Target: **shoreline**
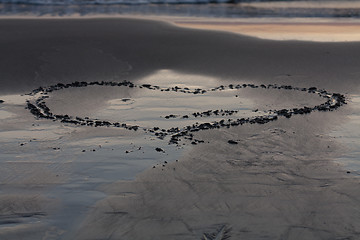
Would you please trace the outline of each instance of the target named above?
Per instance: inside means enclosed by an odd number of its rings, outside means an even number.
[[[192,29],[216,31],[232,33],[263,39],[282,41],[328,42],[360,42],[360,19],[351,19],[341,18],[337,19],[329,18],[313,18],[309,17],[305,18],[265,18],[240,18],[242,19],[226,18],[196,17],[168,16],[166,15],[134,15],[126,14],[114,15],[104,14],[84,15],[75,14],[63,16],[38,16],[29,14],[28,16],[18,15],[0,16],[0,20],[13,19],[32,19],[37,20],[41,19],[46,20],[73,20],[106,19],[123,19],[146,20],[159,22],[163,22],[187,29]]]

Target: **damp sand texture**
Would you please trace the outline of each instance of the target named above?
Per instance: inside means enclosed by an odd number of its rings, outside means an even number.
[[[1,97],[0,167],[0,239],[7,239],[204,239],[224,238],[233,239],[358,239],[360,231],[359,181],[356,175],[336,161],[346,151],[340,132],[334,137],[329,133],[346,124],[355,109],[349,96],[358,95],[360,43],[325,43],[263,40],[229,33],[178,28],[165,22],[130,19],[0,19],[0,65]],[[332,111],[313,111],[308,114],[292,114],[290,118],[282,116],[265,124],[247,124],[193,132],[193,138],[204,141],[194,145],[190,139],[181,139],[181,145],[169,144],[168,139],[159,139],[155,134],[105,126],[86,126],[36,117],[27,108],[28,93],[38,88],[78,82],[113,82],[120,83],[125,80],[139,86],[144,85],[208,90],[214,87],[225,86],[224,94],[239,102],[244,97],[252,102],[242,102],[250,115],[260,111],[277,110],[319,106],[327,101],[315,93],[308,93],[309,89],[343,94],[347,103]],[[49,98],[43,99],[53,114],[97,118],[114,123],[122,119],[98,113],[123,110],[141,101],[141,94],[129,96],[127,90],[117,96],[112,86],[108,96],[99,95],[107,85],[81,88],[68,88],[48,93]],[[170,112],[159,115],[161,124],[184,119],[170,117],[186,113]],[[262,89],[260,84],[306,88],[306,92],[281,89]],[[241,93],[231,92],[230,85],[252,84],[260,89],[247,88]],[[208,110],[225,109],[220,103],[217,108],[199,109],[199,113],[205,115]],[[74,99],[74,105],[66,96]],[[190,116],[194,108],[186,112]]]

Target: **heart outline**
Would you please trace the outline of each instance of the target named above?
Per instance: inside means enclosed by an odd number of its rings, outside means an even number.
[[[178,144],[179,138],[187,136],[193,138],[193,132],[224,127],[229,127],[241,125],[248,123],[253,124],[264,124],[276,120],[280,117],[290,118],[294,115],[303,114],[308,114],[314,111],[332,111],[347,103],[345,96],[339,93],[330,93],[325,90],[320,90],[315,87],[305,88],[300,88],[287,85],[283,85],[279,86],[275,84],[262,85],[250,84],[237,84],[239,85],[230,84],[227,86],[222,85],[208,90],[200,89],[200,88],[192,90],[188,88],[173,87],[163,88],[149,84],[137,85],[128,81],[119,82],[105,81],[99,82],[96,81],[92,82],[75,82],[67,84],[59,83],[45,88],[41,87],[33,90],[27,95],[31,96],[42,95],[36,98],[32,104],[29,99],[26,102],[26,108],[37,118],[47,119],[78,125],[84,125],[97,127],[102,126],[122,128],[137,131],[140,127],[146,132],[154,134],[158,139],[163,139],[170,134],[169,144]],[[305,106],[301,108],[274,110],[269,110],[267,115],[243,118],[233,120],[229,119],[223,119],[219,121],[214,121],[210,123],[193,124],[180,129],[177,126],[169,129],[161,129],[157,127],[150,128],[146,128],[134,125],[134,126],[123,123],[104,121],[96,119],[91,119],[87,117],[81,118],[77,116],[59,115],[53,114],[50,109],[46,104],[45,99],[50,98],[47,94],[58,90],[75,87],[85,87],[94,85],[101,86],[123,86],[131,88],[146,88],[150,90],[169,91],[181,92],[189,94],[204,94],[208,91],[220,91],[228,89],[237,89],[249,87],[252,88],[275,89],[279,89],[300,91],[318,95],[328,100],[324,103],[311,107]],[[200,113],[193,113],[194,117],[215,114],[218,110],[212,110]],[[220,110],[231,115],[237,110]],[[193,144],[200,143],[204,141],[194,139]],[[167,118],[172,118],[176,116],[172,114]]]

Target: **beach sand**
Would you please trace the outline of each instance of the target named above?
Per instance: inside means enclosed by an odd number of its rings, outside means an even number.
[[[0,99],[5,100],[0,105],[0,165],[0,239],[210,239],[211,234],[228,236],[232,239],[356,239],[360,236],[359,179],[355,171],[337,160],[349,151],[343,140],[348,137],[341,132],[358,112],[352,98],[360,93],[358,81],[360,75],[359,42],[318,42],[266,40],[231,32],[188,29],[167,22],[125,18],[51,19],[0,19]],[[144,132],[102,127],[77,126],[43,119],[35,119],[25,107],[28,93],[37,87],[79,81],[119,81],[162,85],[178,84],[206,89],[223,85],[248,83],[288,85],[307,88],[314,87],[346,95],[348,104],[329,112],[317,112],[285,118],[265,124],[245,124],[241,126],[196,132],[193,137],[205,142],[195,145],[185,140],[183,145],[177,147]],[[86,88],[58,91],[50,94],[49,104],[57,111],[88,114],[102,110],[118,92]],[[254,109],[264,106],[275,109],[285,103],[287,109],[295,104],[317,104],[317,100],[283,91],[278,95],[271,91],[263,93],[255,89],[246,91]],[[131,90],[122,93],[126,98]],[[238,144],[229,144],[229,140],[234,140]],[[159,152],[154,149],[161,148],[165,152]]]

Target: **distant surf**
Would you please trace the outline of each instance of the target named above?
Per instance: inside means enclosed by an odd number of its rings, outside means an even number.
[[[257,18],[262,17],[287,18],[291,17],[302,18],[360,18],[360,0],[330,1],[291,1],[293,0],[283,1],[247,0],[0,0],[0,15],[14,15],[22,14],[45,15],[63,16],[75,14],[85,15],[102,14],[138,14],[188,16],[217,17],[228,18]]]

